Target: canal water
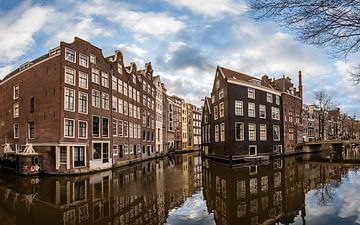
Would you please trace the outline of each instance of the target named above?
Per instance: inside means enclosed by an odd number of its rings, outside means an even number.
[[[356,147],[339,154],[310,154],[263,162],[231,166],[203,159],[196,153],[177,155],[159,160],[146,161],[129,167],[82,176],[54,176],[21,177],[0,172],[0,225],[60,225],[95,224],[114,225],[127,224],[138,225],[142,224],[194,225],[221,225],[290,224],[337,225],[360,224],[360,175],[358,171],[360,163],[360,152]]]

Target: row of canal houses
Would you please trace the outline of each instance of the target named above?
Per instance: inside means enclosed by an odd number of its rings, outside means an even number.
[[[0,158],[11,158],[4,163],[23,174],[35,173],[40,170],[50,174],[74,174],[106,169],[152,158],[176,151],[200,149],[201,141],[201,109],[176,96],[168,96],[166,87],[159,76],[155,76],[150,62],[140,69],[133,62],[126,66],[121,51],[115,51],[114,55],[104,57],[101,49],[82,39],[75,37],[72,43],[60,42],[60,45],[39,58],[25,63],[5,77],[0,83]]]
[[[222,67],[217,66],[211,96],[205,98],[203,109],[202,126],[202,134],[203,152],[210,157],[229,161],[252,160],[255,158],[268,158],[272,156],[276,156],[294,153],[303,141],[302,110],[303,101],[302,88],[302,75],[300,70],[298,74],[298,87],[295,87],[290,78],[284,76],[278,79],[271,79],[266,75],[262,76],[261,79]]]

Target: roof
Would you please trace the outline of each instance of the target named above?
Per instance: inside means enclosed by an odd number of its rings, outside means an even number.
[[[225,77],[225,78],[229,79],[242,80],[240,81],[250,82],[254,81],[261,82],[261,86],[267,87],[273,89],[273,88],[269,83],[264,80],[242,73],[229,69],[222,67],[219,66],[219,68]]]

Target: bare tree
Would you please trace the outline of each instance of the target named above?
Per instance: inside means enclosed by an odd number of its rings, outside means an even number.
[[[274,20],[280,24],[289,28],[296,33],[298,40],[308,44],[312,44],[321,47],[330,47],[330,52],[336,56],[346,56],[350,53],[355,53],[360,51],[360,0],[271,0],[249,0],[251,7],[255,12],[255,19],[265,19],[269,18]],[[360,66],[352,68],[351,73],[356,83],[360,83]]]
[[[320,136],[321,140],[324,140],[324,135],[325,121],[327,120],[328,112],[331,108],[332,104],[332,98],[323,90],[319,91],[315,91],[314,93],[315,97],[315,106],[316,104],[319,108],[319,126]]]

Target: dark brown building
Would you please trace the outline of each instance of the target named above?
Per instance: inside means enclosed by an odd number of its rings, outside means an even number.
[[[230,160],[247,159],[255,157],[281,154],[283,151],[283,134],[281,92],[275,90],[268,84],[257,78],[231,70],[218,66],[216,70],[213,88],[211,95],[211,101],[206,101],[204,111],[203,124],[210,125],[210,129],[203,133],[203,138],[210,136],[210,138],[207,142],[209,156]],[[204,121],[207,116],[208,121]]]

